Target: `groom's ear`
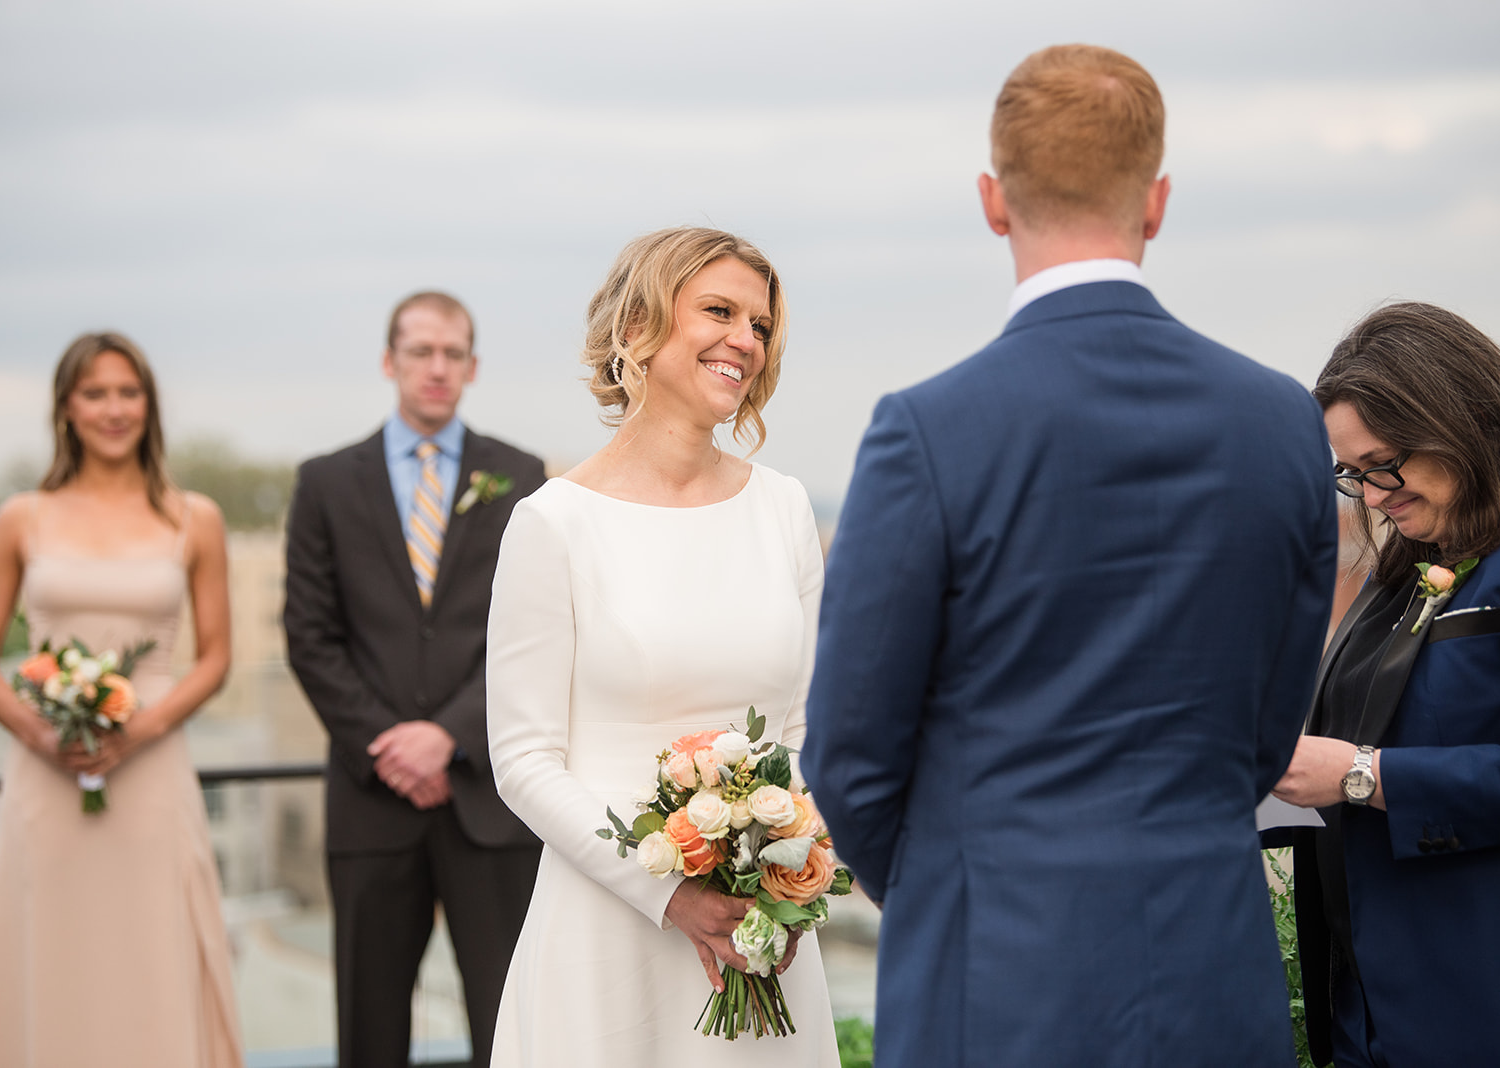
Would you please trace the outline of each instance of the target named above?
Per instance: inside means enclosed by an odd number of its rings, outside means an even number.
[[[997,176],[982,172],[978,179],[978,187],[983,210],[987,223],[994,233],[1003,237],[1009,235],[1011,227],[1008,208],[1003,189]]]

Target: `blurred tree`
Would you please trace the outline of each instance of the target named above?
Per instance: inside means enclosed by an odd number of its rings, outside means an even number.
[[[0,501],[15,493],[36,488],[43,474],[43,466],[29,458],[12,459],[0,474]]]
[[[226,443],[210,440],[191,440],[170,448],[167,465],[175,482],[183,488],[204,494],[218,503],[231,530],[250,530],[274,528],[282,524],[295,479],[295,468],[289,464],[244,462]]]
[[[23,654],[28,651],[28,630],[24,612],[18,611],[10,622],[3,644],[0,648],[0,657],[9,657]]]
[[[183,488],[202,493],[216,501],[224,512],[227,525],[232,530],[270,529],[280,525],[287,509],[296,471],[290,464],[248,462],[240,458],[228,444],[214,440],[196,439],[175,445],[168,450],[168,467],[174,481]],[[44,472],[44,466],[30,458],[12,460],[0,472],[0,501],[14,493],[36,488]]]

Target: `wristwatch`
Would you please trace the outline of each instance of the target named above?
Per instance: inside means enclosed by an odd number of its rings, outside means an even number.
[[[1376,781],[1372,770],[1374,747],[1367,745],[1357,747],[1352,768],[1341,778],[1341,785],[1344,796],[1349,803],[1361,806],[1367,805],[1376,788]]]

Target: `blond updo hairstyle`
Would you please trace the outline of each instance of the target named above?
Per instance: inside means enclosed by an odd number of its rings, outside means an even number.
[[[758,248],[732,234],[708,228],[679,227],[656,231],[633,240],[621,252],[589,304],[582,362],[590,369],[589,388],[606,412],[601,418],[607,426],[617,426],[642,409],[647,399],[646,363],[664,346],[672,331],[675,303],[686,283],[706,265],[727,256],[740,260],[766,280],[770,336],[765,345],[765,365],[752,383],[734,418],[734,437],[755,452],[765,442],[766,430],[760,413],[776,389],[786,337],[786,308],[780,280],[773,266]]]

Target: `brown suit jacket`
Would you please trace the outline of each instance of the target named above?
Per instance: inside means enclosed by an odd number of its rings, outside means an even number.
[[[540,459],[466,429],[456,498],[462,495],[475,469],[511,476],[515,484],[508,495],[450,516],[431,605],[424,611],[418,596],[385,461],[382,433],[301,466],[288,521],[285,627],[291,667],[329,734],[326,837],[329,853],[383,852],[412,847],[421,836],[432,813],[420,811],[380,782],[366,749],[376,736],[397,722],[421,718],[440,723],[455,739],[459,750],[449,770],[453,805],[464,832],[479,846],[535,844],[534,835],[501,803],[495,788],[487,744],[485,685],[486,624],[500,539],[515,503],[541,485],[545,477]]]

